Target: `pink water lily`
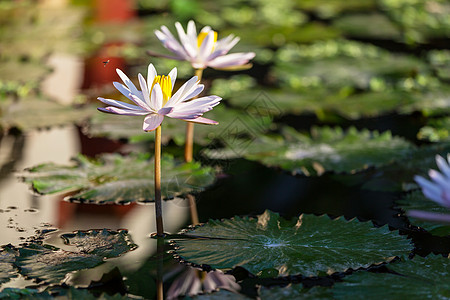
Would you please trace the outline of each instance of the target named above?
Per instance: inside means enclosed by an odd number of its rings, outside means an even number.
[[[164,47],[176,55],[174,56],[163,56],[172,59],[189,61],[195,69],[203,69],[207,67],[225,69],[244,65],[254,58],[255,53],[251,52],[227,54],[239,41],[241,38],[230,35],[217,41],[217,32],[213,31],[210,26],[205,26],[198,35],[194,21],[188,21],[187,31],[185,32],[181,24],[178,21],[175,25],[179,37],[178,41],[166,26],[162,26],[160,30],[155,31],[157,38],[162,42]]]
[[[135,104],[132,104],[120,101],[98,97],[97,99],[110,106],[103,108],[98,108],[99,111],[114,114],[134,116],[145,116],[143,127],[143,131],[152,131],[159,127],[165,117],[169,117],[191,122],[206,124],[219,124],[215,121],[201,117],[204,113],[209,111],[220,102],[221,98],[217,96],[207,96],[195,99],[195,101],[188,101],[200,94],[204,90],[204,85],[199,83],[197,76],[194,76],[183,85],[172,95],[177,75],[177,69],[175,68],[166,76],[162,75],[158,75],[153,65],[149,63],[148,70],[147,80],[140,74],[138,74],[138,79],[141,90],[138,90],[129,78],[120,70],[115,69],[125,85],[115,81],[112,85]]]

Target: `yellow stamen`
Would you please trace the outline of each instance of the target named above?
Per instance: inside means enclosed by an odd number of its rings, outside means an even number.
[[[163,105],[165,105],[172,95],[172,84],[170,76],[159,75],[157,76],[156,76],[153,82],[151,89],[153,89],[154,86],[157,82],[160,86],[162,91],[163,97]]]
[[[204,40],[208,34],[210,32],[200,32],[197,39],[197,43],[199,48],[200,48]],[[214,35],[214,44],[216,43],[217,39],[217,32],[215,31],[213,31]]]

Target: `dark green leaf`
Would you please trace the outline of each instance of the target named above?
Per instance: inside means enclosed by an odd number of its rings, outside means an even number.
[[[31,168],[24,176],[25,182],[31,184],[34,190],[42,194],[48,194],[60,192],[79,191],[74,195],[70,196],[69,200],[90,202],[99,204],[112,203],[146,202],[154,201],[154,162],[146,156],[131,155],[123,156],[116,154],[107,154],[101,156],[98,161],[91,160],[81,155],[74,159],[75,166],[63,166],[52,164],[44,164]],[[171,198],[200,190],[213,183],[215,178],[213,169],[209,167],[202,167],[198,162],[182,163],[169,156],[162,156],[162,193],[164,197]]]
[[[104,229],[100,231],[95,230],[87,231],[79,231],[69,234],[63,234],[62,237],[67,245],[75,245],[80,253],[93,254],[101,257],[110,258],[119,256],[129,251],[136,249],[137,245],[132,242],[126,230],[110,231]]]
[[[401,32],[399,28],[383,14],[375,13],[369,14],[357,14],[347,15],[337,19],[333,23],[334,26],[340,30],[347,36],[351,37],[369,39],[367,38],[387,40],[385,39],[399,40],[401,37]]]
[[[407,213],[410,210],[417,210],[437,213],[446,214],[450,214],[450,210],[425,197],[421,191],[416,191],[406,195],[401,199],[395,202]],[[450,225],[446,225],[438,223],[411,217],[408,217],[413,225],[424,228],[431,233],[435,235],[442,236],[450,235]]]
[[[280,218],[278,214],[267,211],[257,218],[237,217],[220,221],[214,220],[186,232],[186,239],[176,240],[176,254],[183,260],[199,265],[206,265],[219,269],[229,269],[240,266],[245,268],[254,274],[270,269],[277,269],[281,276],[300,274],[307,276],[315,276],[323,272],[330,273],[345,271],[350,268],[356,269],[391,260],[394,256],[406,256],[412,248],[408,240],[394,232],[390,232],[387,227],[376,228],[369,222],[362,223],[355,220],[347,221],[343,218],[332,220],[326,216],[302,215],[297,219],[287,220]]]
[[[450,260],[441,256],[430,255],[424,258],[417,256],[411,260],[407,260],[390,264],[388,268],[399,274],[383,273],[374,273],[363,271],[359,271],[349,276],[345,277],[343,282],[339,282],[335,284],[332,290],[334,298],[341,299],[362,299],[364,294],[364,299],[448,299],[450,294],[450,287],[447,280],[450,275]]]
[[[17,277],[17,271],[14,267],[13,264],[15,260],[15,254],[13,250],[6,246],[1,249],[0,254],[0,284],[7,282],[12,278]]]
[[[301,284],[292,284],[286,287],[276,287],[270,288],[262,287],[260,294],[261,299],[277,299],[281,300],[300,299],[312,299],[310,300],[319,299],[331,299],[332,295],[329,288],[317,286],[308,289],[303,287]]]
[[[0,299],[12,299],[33,300],[54,299],[56,299],[54,297],[50,295],[47,291],[44,291],[40,292],[40,291],[36,289],[22,288],[24,289],[16,288],[5,288],[0,293]]]
[[[311,136],[298,132],[291,128],[285,127],[282,136],[270,136],[266,135],[260,136],[256,139],[245,144],[237,142],[233,145],[229,145],[224,149],[214,150],[205,152],[212,158],[226,158],[243,156],[248,159],[259,161],[269,166],[279,166],[294,173],[299,173],[307,175],[320,175],[326,171],[343,172],[357,172],[372,166],[378,166],[385,165],[402,158],[411,153],[414,148],[410,143],[398,137],[393,137],[389,132],[381,133],[365,130],[359,131],[354,128],[344,131],[340,128],[314,127],[311,132]]]
[[[428,140],[433,142],[446,141],[450,141],[450,117],[446,117],[438,119],[433,119],[428,121],[427,125],[420,129],[419,133],[418,133],[417,137],[422,140]]]

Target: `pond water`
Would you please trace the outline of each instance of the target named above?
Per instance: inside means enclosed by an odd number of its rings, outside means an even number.
[[[364,4],[350,1],[306,1],[293,4],[283,1],[273,7],[265,1],[202,2],[154,3],[142,0],[130,5],[133,1],[95,1],[95,5],[81,1],[43,1],[42,7],[25,3],[0,6],[1,15],[12,14],[2,25],[12,34],[0,30],[0,38],[11,43],[0,57],[0,119],[3,132],[0,136],[0,298],[12,297],[10,293],[45,293],[45,297],[115,297],[155,299],[161,279],[165,297],[172,299],[183,296],[240,299],[344,298],[354,296],[386,297],[379,285],[395,274],[414,279],[417,287],[430,278],[431,285],[439,283],[439,292],[427,287],[418,292],[403,282],[388,292],[393,299],[416,295],[438,297],[449,291],[448,278],[450,263],[442,259],[450,254],[450,229],[448,224],[430,224],[407,216],[406,211],[414,208],[445,213],[445,209],[425,199],[412,177],[436,168],[435,155],[446,156],[450,149],[450,90],[449,86],[450,40],[448,19],[449,3],[443,0],[411,5],[411,15],[401,14],[405,1],[368,1]],[[152,33],[164,24],[174,32],[173,22],[180,20],[184,26],[190,18],[242,37],[236,51],[256,51],[252,69],[229,72],[205,69],[204,80],[208,93],[224,97],[220,107],[209,114],[221,124],[214,129],[196,128],[194,159],[203,165],[185,167],[173,158],[183,157],[184,125],[168,121],[163,128],[163,152],[170,155],[162,193],[176,197],[163,202],[165,244],[151,235],[156,232],[154,204],[136,191],[120,181],[120,173],[145,174],[147,160],[132,155],[153,151],[153,133],[141,133],[142,120],[119,116],[105,117],[95,110],[97,96],[119,99],[111,83],[119,80],[114,68],[121,68],[135,81],[138,72],[145,73],[150,60],[163,75],[177,65],[181,82],[193,75],[189,64],[146,56],[146,49],[166,53]],[[118,183],[131,197],[123,196],[117,186],[111,188],[120,196],[98,199],[91,189],[111,183]],[[27,179],[41,175],[30,168],[49,163],[56,164],[59,177],[33,181]],[[189,201],[178,194],[191,194],[195,200],[200,221],[206,226],[191,227]],[[8,70],[9,62],[27,70],[23,78]],[[15,15],[31,10],[30,21],[20,23]],[[129,154],[131,162],[114,157],[100,156],[110,153]],[[27,28],[23,38],[10,37],[18,29]],[[369,30],[365,22],[377,23],[379,31]],[[379,279],[352,279],[381,273]],[[54,41],[41,49],[40,38]],[[88,162],[79,153],[102,162]],[[37,46],[32,50],[24,49],[23,43]],[[43,170],[53,172],[53,165],[44,165]],[[67,12],[67,20],[60,20],[61,12]],[[59,24],[61,32],[48,29]],[[76,164],[76,169],[58,167]],[[53,189],[59,193],[36,192]],[[87,194],[73,196],[81,189]],[[125,199],[126,205],[114,204]]]

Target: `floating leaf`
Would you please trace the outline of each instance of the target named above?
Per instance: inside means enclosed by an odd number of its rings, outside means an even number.
[[[44,281],[47,283],[58,283],[65,277],[67,273],[83,269],[93,268],[103,262],[103,258],[95,255],[79,253],[68,252],[55,248],[49,248],[36,244],[32,244],[19,249],[19,255],[16,260],[16,265],[21,269],[20,273],[27,277]]]
[[[410,210],[417,210],[445,214],[450,214],[450,210],[425,197],[421,191],[416,191],[406,195],[402,199],[395,201],[406,213]],[[446,225],[438,223],[412,217],[408,217],[413,225],[424,228],[432,234],[442,236],[450,235],[450,225]]]
[[[427,122],[427,125],[420,129],[419,133],[417,135],[418,138],[422,140],[428,140],[433,142],[446,141],[450,141],[450,117],[446,117],[438,119],[433,119]]]
[[[427,56],[428,60],[435,71],[438,77],[443,80],[448,81],[450,80],[450,50],[431,50],[433,51],[429,51]]]
[[[68,200],[87,202],[99,204],[114,203],[149,202],[154,200],[154,162],[148,156],[136,155],[123,156],[116,154],[104,154],[97,161],[91,160],[81,154],[74,159],[75,166],[62,166],[49,163],[30,168],[24,176],[25,182],[31,184],[34,190],[42,194],[50,194],[60,192],[79,191],[74,195],[70,196]],[[169,198],[189,193],[196,192],[213,183],[215,177],[213,169],[209,167],[202,167],[198,162],[182,163],[169,156],[162,156],[162,192],[164,197]]]
[[[209,299],[214,300],[216,299],[219,300],[223,299],[228,300],[244,300],[253,299],[241,294],[226,290],[227,289],[222,289],[218,291],[211,293],[201,294],[193,296],[192,299],[196,299],[207,300]]]
[[[0,252],[0,284],[2,284],[9,281],[12,277],[17,277],[17,271],[14,267],[13,264],[15,260],[15,255],[13,252],[13,250],[8,247],[3,247]],[[0,294],[0,299],[1,297],[1,292]]]
[[[331,1],[327,0],[303,0],[301,1],[297,1],[299,8],[316,13],[322,18],[330,18],[340,14],[344,12],[359,11],[372,11],[376,6],[376,1],[374,0],[358,1],[360,0],[335,0]]]
[[[331,293],[329,288],[317,286],[310,288],[305,288],[300,284],[292,284],[286,287],[276,287],[270,288],[262,287],[260,294],[261,299],[277,299],[281,300],[300,299],[331,299]]]
[[[376,228],[369,222],[362,223],[354,219],[348,222],[343,218],[332,220],[328,216],[301,215],[298,219],[284,220],[276,213],[268,211],[256,218],[237,217],[220,221],[211,220],[206,224],[187,231],[186,238],[177,240],[175,253],[183,260],[199,265],[220,269],[229,269],[240,266],[245,268],[254,274],[259,274],[271,269],[275,269],[283,276],[298,274],[309,276],[315,276],[322,272],[332,273],[345,271],[350,268],[356,269],[391,260],[394,256],[406,256],[412,248],[408,240],[394,232],[390,232],[387,227]]]
[[[0,117],[0,126],[6,129],[14,127],[24,131],[41,128],[48,128],[53,126],[57,126],[71,124],[78,122],[89,117],[89,115],[95,113],[95,111],[92,107],[80,108],[76,108],[60,104],[56,102],[37,98],[28,98],[9,103],[3,110]]]
[[[380,39],[399,40],[401,37],[401,30],[390,20],[385,15],[377,13],[372,13],[370,14],[357,14],[347,15],[339,18],[333,22],[334,26],[343,32],[346,36],[358,38],[365,38]]]
[[[204,125],[196,125],[195,128],[194,142],[200,145],[207,145],[215,139],[225,139],[235,137],[238,135],[254,135],[261,131],[267,130],[272,124],[272,119],[267,118],[263,119],[259,118],[255,120],[252,115],[244,111],[218,106],[212,111],[207,113],[207,117],[215,120],[219,120],[219,125],[210,126]],[[131,142],[154,141],[154,134],[142,132],[142,118],[119,117],[115,115],[105,114],[96,114],[88,126],[87,130],[90,135],[97,136],[105,136],[116,139],[125,138],[129,138]],[[185,140],[186,123],[175,119],[166,118],[162,128],[164,141],[166,144],[169,140],[173,139],[177,145],[184,146]]]
[[[77,232],[73,234],[68,234],[61,236],[66,242],[77,247],[79,252],[69,252],[47,245],[43,245],[31,243],[20,248],[15,264],[20,268],[20,273],[30,278],[41,280],[47,283],[59,283],[69,273],[75,271],[92,268],[102,263],[105,258],[113,258],[121,255],[136,248],[125,231],[117,232],[104,230],[100,232],[94,231],[85,233]]]
[[[79,252],[83,253],[92,254],[107,258],[116,257],[126,252],[136,249],[138,247],[131,240],[127,230],[111,231],[104,229],[100,231],[95,230],[87,231],[79,231],[69,234],[64,234],[60,237],[64,239],[66,244],[76,246]]]
[[[408,142],[398,137],[393,137],[389,131],[381,134],[375,131],[371,132],[367,130],[358,131],[354,128],[345,131],[339,128],[320,127],[314,127],[311,132],[311,136],[298,132],[291,128],[285,127],[283,131],[283,136],[271,136],[265,135],[245,144],[237,143],[224,149],[213,150],[205,152],[212,158],[227,158],[243,156],[248,159],[259,161],[269,166],[279,166],[294,173],[299,173],[307,175],[320,175],[326,171],[343,172],[357,172],[372,166],[379,166],[388,164],[405,156],[413,150],[413,146]]]
[[[331,40],[316,43],[311,45],[298,45],[292,44],[280,49],[277,53],[276,65],[274,71],[275,75],[283,86],[291,87],[290,82],[294,79],[308,82],[313,80],[317,81],[318,86],[328,89],[341,89],[345,87],[369,90],[374,80],[384,79],[388,85],[392,85],[403,78],[411,78],[419,73],[428,74],[429,70],[422,61],[412,56],[395,54],[374,46],[351,41],[339,40]]]
[[[435,255],[430,255],[424,258],[416,256],[411,260],[407,260],[390,264],[388,268],[399,274],[385,273],[375,273],[363,271],[356,272],[351,275],[344,278],[343,282],[338,282],[333,286],[332,290],[334,298],[339,299],[359,299],[363,295],[370,295],[369,299],[447,299],[450,293],[450,287],[447,280],[450,275],[450,259]]]
[[[55,299],[54,297],[50,295],[47,291],[44,291],[40,292],[39,290],[35,289],[26,288],[20,289],[22,288],[4,288],[0,293],[0,299],[31,299],[36,300],[51,299]]]

